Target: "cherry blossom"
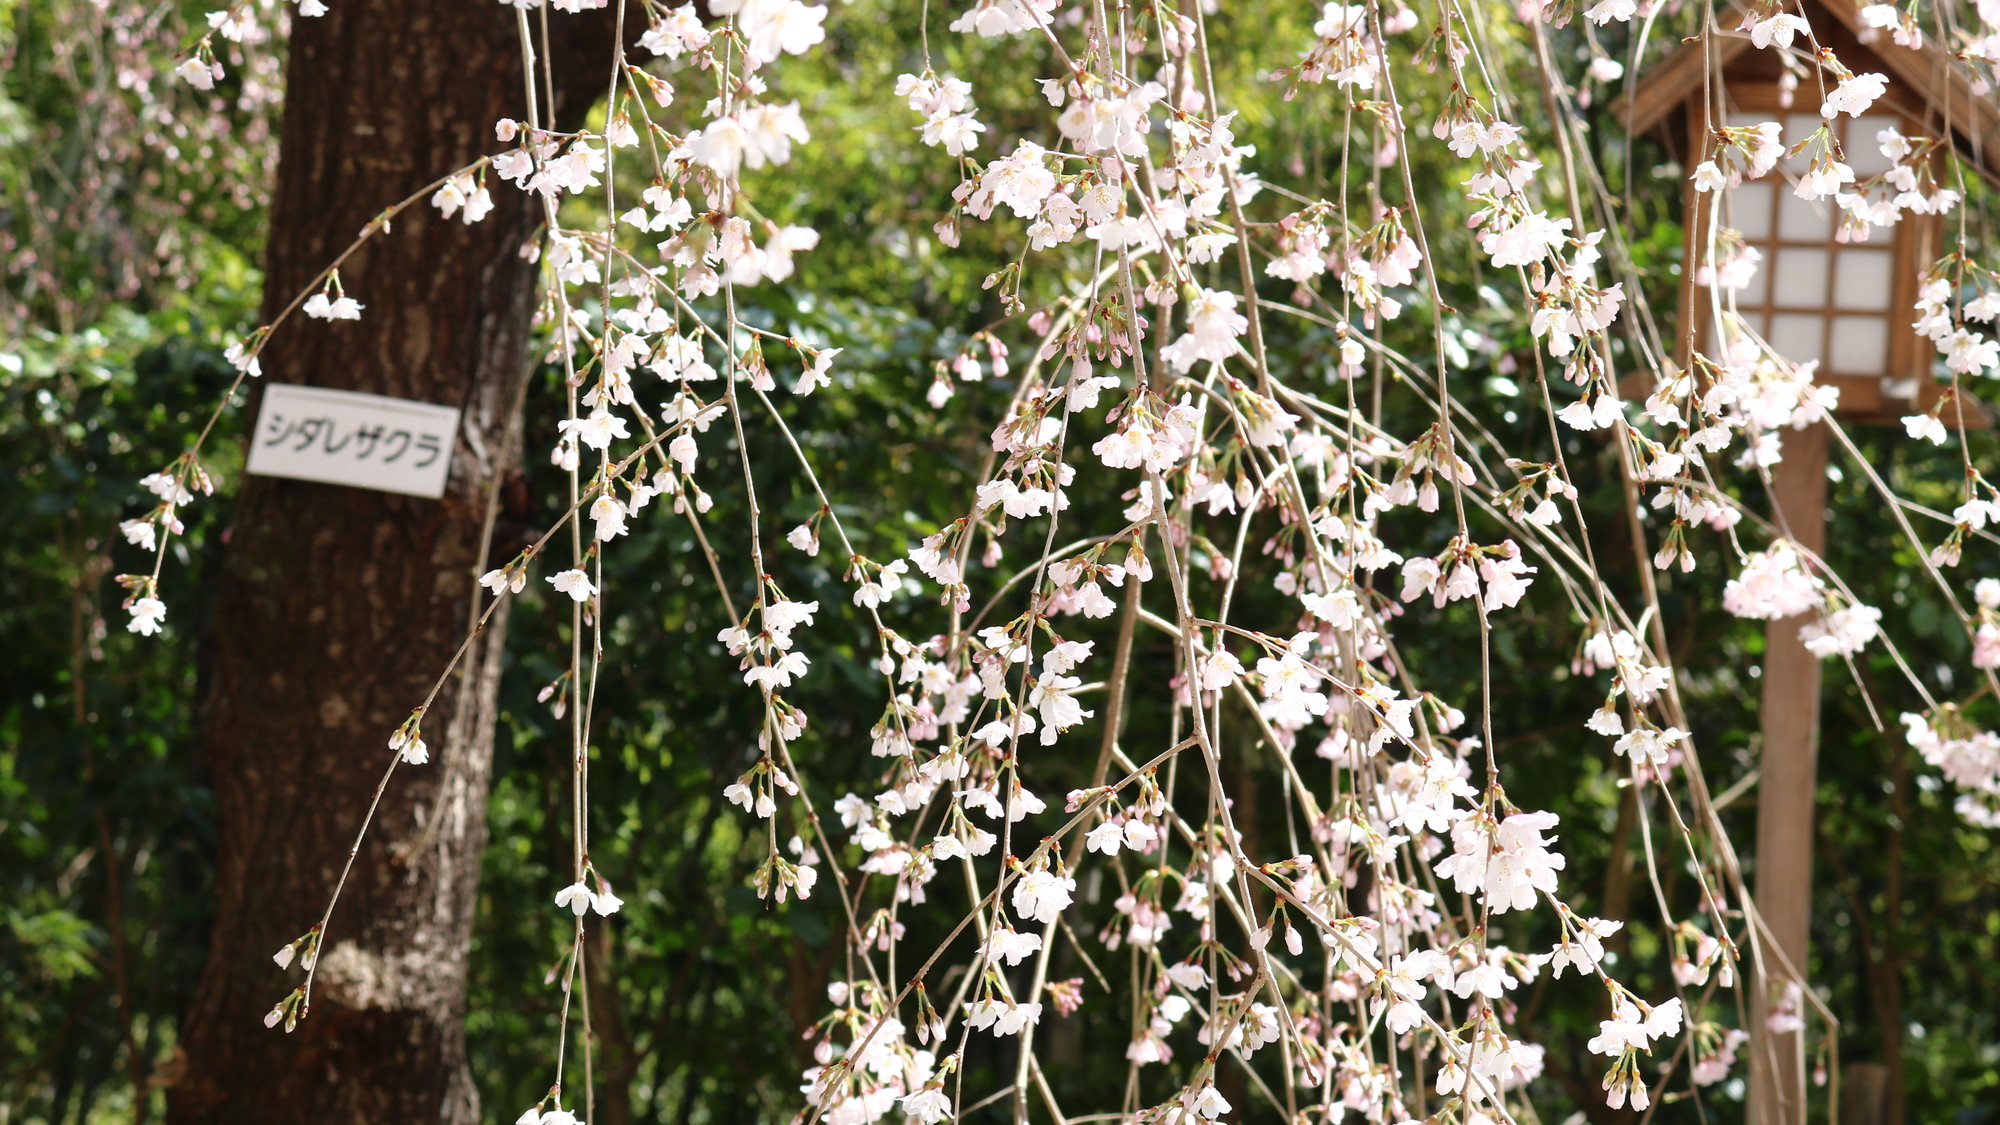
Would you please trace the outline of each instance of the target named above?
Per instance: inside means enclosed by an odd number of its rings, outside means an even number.
[[[596,595],[597,589],[591,582],[585,572],[579,569],[568,569],[549,576],[548,580],[558,593],[568,594],[575,602],[586,602]]]
[[[1051,922],[1071,903],[1075,881],[1044,869],[1027,872],[1015,884],[1011,894],[1011,900],[1014,910],[1023,917],[1044,923]]]

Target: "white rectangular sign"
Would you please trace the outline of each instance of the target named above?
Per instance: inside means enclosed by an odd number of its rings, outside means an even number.
[[[248,473],[336,484],[431,498],[444,494],[460,412],[455,408],[369,394],[293,385],[267,384],[252,440],[247,467]]]

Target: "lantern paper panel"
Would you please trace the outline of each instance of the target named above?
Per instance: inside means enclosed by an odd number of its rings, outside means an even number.
[[[1898,259],[1898,229],[1864,231],[1875,236],[1867,241],[1841,241],[1841,212],[1832,200],[1803,200],[1791,189],[1807,158],[1787,157],[1773,173],[1722,193],[1721,224],[1738,232],[1745,247],[1756,252],[1754,272],[1724,280],[1741,284],[1733,292],[1735,309],[1745,326],[1763,337],[1779,354],[1796,363],[1816,361],[1828,376],[1894,377],[1890,344]],[[1835,126],[1844,154],[1861,182],[1891,167],[1878,138],[1885,129],[1908,130],[1908,123],[1896,116],[1872,112],[1859,118],[1841,118]],[[1811,135],[1822,123],[1816,115],[1792,113],[1780,118],[1785,145],[1791,146]],[[1771,118],[1740,111],[1728,119],[1731,126],[1751,127]]]

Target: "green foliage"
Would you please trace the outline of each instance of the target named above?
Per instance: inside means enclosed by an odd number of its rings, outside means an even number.
[[[173,1050],[175,1024],[204,962],[213,848],[209,804],[191,739],[208,575],[240,457],[232,440],[215,463],[225,492],[186,511],[188,533],[170,552],[167,588],[179,601],[168,634],[149,642],[126,634],[112,573],[148,563],[117,529],[138,505],[137,479],[177,457],[234,375],[221,361],[218,327],[242,323],[258,296],[263,188],[264,106],[229,84],[209,105],[163,79],[174,47],[160,32],[201,16],[202,5],[41,5],[0,1],[0,226],[6,273],[0,279],[0,453],[12,487],[0,492],[0,684],[0,1022],[0,1121],[132,1120],[136,1099],[161,1105],[150,1084]]]
[[[136,475],[171,461],[233,376],[216,351],[193,342],[186,318],[123,315],[96,329],[0,355],[0,441],[10,476],[29,485],[0,492],[0,518],[19,531],[0,545],[0,616],[7,640],[0,657],[0,866],[6,909],[0,925],[0,1054],[7,1107],[25,1120],[92,1120],[93,1106],[130,1103],[134,1076],[142,1080],[171,1053],[174,1023],[202,966],[211,871],[210,801],[192,751],[192,722],[198,691],[196,644],[209,595],[202,582],[227,515],[227,500],[191,508],[170,581],[180,597],[173,629],[157,644],[127,635],[109,571],[144,562],[118,535],[116,522],[133,508]]]

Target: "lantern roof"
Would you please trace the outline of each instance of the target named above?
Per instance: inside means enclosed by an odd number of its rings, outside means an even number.
[[[1878,71],[1891,77],[1889,99],[1933,129],[1941,122],[1949,127],[1954,146],[1988,179],[2000,183],[2000,104],[1991,93],[1977,94],[1965,70],[1927,36],[1922,47],[1913,50],[1890,42],[1888,32],[1866,27],[1853,0],[1798,0],[1821,45],[1832,47],[1843,63],[1856,72]],[[1754,50],[1747,32],[1720,27],[1714,40],[1691,39],[1635,77],[1630,97],[1620,99],[1614,110],[1634,135],[1659,129],[1690,103],[1701,101],[1705,79],[1718,70],[1727,81],[1776,79],[1780,68],[1769,52]],[[1718,11],[1719,22],[1730,13]]]

